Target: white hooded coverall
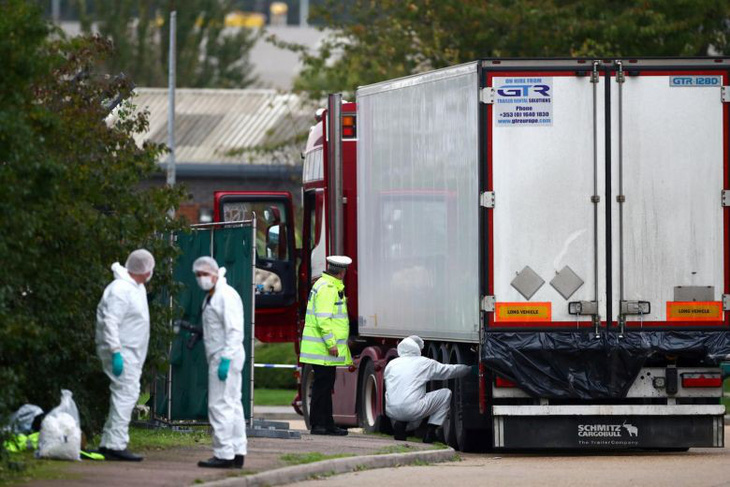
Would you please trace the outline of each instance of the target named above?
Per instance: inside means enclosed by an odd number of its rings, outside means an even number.
[[[231,460],[236,455],[246,455],[247,451],[246,427],[242,403],[242,371],[245,359],[245,352],[243,344],[244,317],[242,300],[236,290],[228,284],[225,278],[226,268],[220,268],[218,272],[219,277],[210,297],[204,301],[202,318],[204,334],[204,342],[208,367],[208,410],[209,420],[213,428],[213,444],[214,456],[220,459]],[[221,358],[229,358],[230,364],[227,380],[221,381],[218,376],[218,370]]]
[[[145,286],[137,283],[131,278],[126,268],[118,263],[114,263],[111,268],[115,279],[106,287],[101,300],[98,305],[95,341],[98,355],[102,362],[104,372],[111,379],[110,389],[111,393],[110,408],[101,439],[100,446],[113,450],[125,450],[129,441],[128,428],[133,410],[139,398],[141,373],[147,355],[150,332],[149,311]],[[123,370],[120,376],[115,376],[112,371],[112,355],[116,352],[120,352],[123,360]]]
[[[447,365],[426,357],[421,356],[421,349],[414,339],[409,337],[402,340],[397,347],[399,357],[393,360],[387,365],[384,376],[386,391],[386,415],[392,419],[409,423],[407,429],[416,429],[423,418],[428,417],[428,424],[439,426],[443,424],[449,410],[451,394],[450,389],[441,389],[427,393],[426,388],[427,383],[432,380],[444,380],[462,377],[469,374],[471,368],[466,365]]]

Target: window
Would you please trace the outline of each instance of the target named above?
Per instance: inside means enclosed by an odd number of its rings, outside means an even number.
[[[227,202],[223,204],[223,221],[239,221],[253,218],[255,213],[256,219],[256,243],[257,259],[288,260],[288,237],[286,233],[287,224],[285,207],[283,203],[267,201],[257,202]]]

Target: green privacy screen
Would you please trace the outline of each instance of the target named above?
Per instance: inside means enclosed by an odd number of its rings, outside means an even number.
[[[193,262],[200,256],[213,256],[221,267],[225,267],[227,283],[237,290],[243,301],[244,313],[244,345],[246,356],[242,377],[242,401],[246,419],[251,419],[252,379],[252,365],[250,360],[252,356],[253,318],[252,286],[253,278],[253,250],[252,245],[254,234],[252,223],[229,225],[220,224],[194,227],[190,233],[180,233],[176,235],[176,243],[181,251],[174,270],[174,279],[182,285],[177,302],[183,313],[182,319],[198,328],[202,328],[202,305],[205,294],[197,285],[192,269]],[[167,376],[160,376],[155,384],[154,410],[156,419],[172,422],[207,422],[208,370],[202,338],[195,342],[195,333],[181,329],[172,341],[170,355],[170,368]]]

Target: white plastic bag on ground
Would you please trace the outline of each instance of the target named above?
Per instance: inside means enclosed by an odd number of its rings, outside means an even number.
[[[27,434],[32,432],[32,425],[36,417],[37,416],[43,414],[43,410],[38,406],[31,404],[25,404],[12,414],[9,421],[10,429],[14,434]]]
[[[61,403],[42,420],[37,453],[38,458],[48,458],[68,460],[80,460],[81,434],[79,417],[77,407],[73,400],[71,391],[62,390]]]

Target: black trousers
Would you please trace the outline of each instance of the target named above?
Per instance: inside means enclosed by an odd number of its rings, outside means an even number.
[[[332,394],[335,382],[336,374],[336,366],[331,366],[317,365],[313,364],[314,378],[312,388],[312,394],[309,415],[311,428],[317,427],[330,428],[334,427],[333,413],[332,408]]]

